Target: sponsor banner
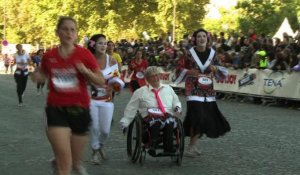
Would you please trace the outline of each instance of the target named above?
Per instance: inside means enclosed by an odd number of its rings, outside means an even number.
[[[162,71],[160,75],[161,82],[164,84],[173,84],[173,80],[174,82],[176,78],[175,74],[175,71],[165,71],[162,69],[161,69]],[[122,68],[122,74],[125,74],[125,72],[128,68],[128,66],[127,65],[123,65]],[[128,82],[131,80],[127,80]],[[182,87],[184,87],[183,85]],[[124,75],[123,76],[124,78]]]
[[[285,71],[274,71],[266,69],[265,70],[251,69],[244,69],[240,70],[228,69],[228,75],[226,79],[222,81],[216,81],[214,78],[214,89],[218,91],[224,92],[228,92],[253,95],[258,96],[279,97],[284,98],[295,99],[300,100],[300,72],[293,72],[289,73]],[[175,84],[174,81],[176,80],[175,71],[163,71],[160,76],[162,83],[169,84],[173,87],[180,88],[185,88],[184,83]]]
[[[229,69],[229,74],[227,78],[223,81],[215,81],[214,86],[215,90],[220,91],[230,92],[237,93],[242,93],[261,96],[269,96],[286,98],[295,99],[300,99],[300,72],[295,72],[289,73],[285,71],[260,70],[255,69],[241,70],[233,70]]]

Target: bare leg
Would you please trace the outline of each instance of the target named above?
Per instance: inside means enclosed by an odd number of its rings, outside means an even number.
[[[88,139],[87,135],[74,135],[74,133],[71,137],[71,141],[72,155],[73,168],[77,170],[80,168],[81,164],[82,157],[84,150],[86,143],[87,145]]]
[[[192,146],[196,145],[198,139],[200,135],[200,134],[193,135],[195,134],[193,134],[193,130],[191,127],[191,131],[190,134],[191,132],[190,143],[189,145]]]
[[[198,135],[192,136],[190,139],[190,145],[196,145],[197,141],[199,137],[199,133]]]
[[[197,134],[195,135],[194,136],[193,131],[191,128],[191,133],[190,144],[188,146],[187,150],[189,150],[191,156],[200,155],[201,153],[202,152],[198,150],[196,146],[198,139],[202,136],[201,134]]]
[[[58,175],[70,175],[71,171],[72,163],[72,155],[70,142],[71,136],[71,132],[70,128],[64,127],[49,127],[47,131],[47,133],[48,139],[52,147],[55,156],[56,166],[57,164]]]

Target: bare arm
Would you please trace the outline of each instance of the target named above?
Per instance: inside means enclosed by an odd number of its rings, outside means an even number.
[[[76,63],[76,66],[79,72],[91,83],[95,85],[99,85],[100,86],[105,84],[105,80],[101,72],[99,71],[101,70],[95,70],[93,71],[89,69],[82,63],[78,63],[77,65]]]
[[[44,83],[46,81],[46,77],[45,73],[42,72],[40,68],[37,68],[35,71],[30,74],[31,76],[31,80],[34,82],[40,83]]]
[[[119,72],[122,72],[122,63],[120,62],[118,62]]]

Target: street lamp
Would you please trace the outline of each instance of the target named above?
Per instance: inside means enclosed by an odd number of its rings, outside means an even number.
[[[3,24],[3,28],[4,32],[3,30],[4,34],[3,33],[4,37],[3,39],[5,40],[6,38],[6,0],[3,0],[4,6],[3,5],[4,9],[3,19],[4,17],[3,21],[4,19]]]
[[[176,0],[172,0],[173,6],[173,27],[172,31],[173,29],[172,34],[172,40],[173,44],[174,44],[176,33],[176,8],[177,4]]]

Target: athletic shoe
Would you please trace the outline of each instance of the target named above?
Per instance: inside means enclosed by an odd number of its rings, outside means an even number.
[[[54,157],[51,161],[52,173],[53,175],[57,175],[58,173],[58,172],[55,159]]]
[[[100,149],[98,150],[102,159],[105,160],[107,160],[108,159],[103,149],[103,147],[100,147],[102,148],[98,148]]]
[[[93,150],[91,162],[93,163],[91,164],[98,165],[100,164],[100,160],[98,156],[98,151],[97,150]]]
[[[19,103],[18,106],[18,107],[22,107],[23,105],[23,103]]]
[[[83,166],[79,166],[81,167],[78,169],[73,168],[73,170],[75,174],[76,175],[89,175],[86,170]]]
[[[199,157],[202,153],[200,150],[199,151],[195,145],[194,147],[194,151]]]
[[[200,156],[202,154],[200,150],[197,149],[195,145],[189,145],[187,149],[184,153],[185,156],[192,157]]]

